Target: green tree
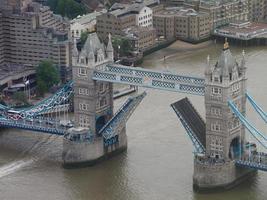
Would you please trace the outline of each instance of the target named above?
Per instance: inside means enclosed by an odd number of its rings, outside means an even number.
[[[43,96],[45,92],[46,92],[53,86],[59,83],[60,79],[59,78],[59,71],[57,67],[50,61],[42,61],[38,66],[36,71],[37,81],[37,87],[39,94]]]
[[[115,36],[114,38],[113,36],[112,43],[114,48],[117,53],[119,53],[120,56],[124,56],[128,55],[132,50],[133,52],[133,48],[131,42],[127,39],[119,36]]]
[[[16,92],[12,95],[12,99],[17,102],[21,104],[28,105],[29,104],[28,101],[27,97],[25,93],[20,91],[21,92]]]
[[[65,17],[71,18],[72,19],[78,16],[78,15],[82,15],[86,13],[86,9],[85,8],[82,4],[77,2],[74,0],[48,0],[47,3],[47,4],[51,9],[54,13],[59,14]]]
[[[88,31],[84,31],[86,32],[82,32],[81,35],[80,39],[81,47],[83,47],[88,37],[89,33]]]

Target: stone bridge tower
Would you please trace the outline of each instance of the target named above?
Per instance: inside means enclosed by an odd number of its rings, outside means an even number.
[[[80,52],[76,47],[76,43],[74,40],[73,57],[72,61],[73,65],[72,72],[73,70],[74,92],[74,111],[75,127],[69,130],[67,134],[64,136],[63,149],[63,162],[66,167],[76,165],[84,165],[93,164],[100,159],[115,152],[126,149],[127,145],[127,139],[125,131],[125,128],[119,133],[115,143],[107,147],[104,147],[104,140],[100,133],[101,128],[113,117],[113,84],[111,83],[98,81],[93,80],[94,69],[104,67],[109,63],[113,63],[113,49],[110,34],[107,46],[101,43],[96,33],[88,34],[87,40]]]
[[[232,185],[249,172],[248,170],[240,169],[235,167],[234,159],[238,159],[244,153],[245,135],[245,128],[239,121],[231,111],[227,104],[229,100],[233,101],[241,112],[245,115],[246,111],[246,98],[245,94],[246,90],[246,73],[244,53],[241,63],[238,63],[232,55],[227,42],[226,42],[218,61],[214,66],[210,66],[209,56],[205,75],[205,97],[206,119],[206,151],[205,156],[196,156],[195,161],[194,178],[194,184],[197,188],[201,189],[217,187],[227,187]]]

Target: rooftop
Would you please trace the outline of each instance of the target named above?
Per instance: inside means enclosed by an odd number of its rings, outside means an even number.
[[[257,37],[261,37],[261,36],[266,34],[267,32],[267,25],[266,23],[248,22],[241,21],[237,21],[237,22],[230,23],[229,25],[219,28],[215,29],[214,34],[220,36],[228,37],[233,38],[245,40],[249,40]]]

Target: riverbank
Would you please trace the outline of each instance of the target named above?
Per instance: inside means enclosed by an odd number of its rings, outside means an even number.
[[[194,51],[202,50],[211,46],[214,44],[212,40],[196,44],[193,44],[186,42],[178,40],[166,48],[155,52],[149,55],[145,56],[145,58],[153,57],[160,52],[160,57],[156,56],[157,60],[162,61],[175,57],[180,56],[178,57],[183,57],[183,56],[193,52]],[[163,50],[165,51],[162,51]]]

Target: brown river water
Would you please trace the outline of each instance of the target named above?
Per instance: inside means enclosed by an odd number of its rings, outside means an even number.
[[[227,200],[267,200],[267,172],[259,172],[255,177],[228,191],[205,194],[200,194],[193,191],[192,185],[193,163],[193,147],[182,126],[171,108],[170,104],[184,97],[188,96],[199,112],[204,116],[204,97],[195,96],[171,92],[140,88],[140,91],[146,90],[148,94],[127,123],[128,151],[92,167],[79,169],[67,170],[61,167],[62,138],[48,135],[16,130],[1,130],[0,135],[0,200]],[[147,68],[171,71],[186,75],[203,76],[206,63],[206,56],[210,54],[212,64],[216,61],[223,45],[203,45],[193,51],[188,50],[179,50],[181,43],[177,42],[169,47],[145,57],[142,66]],[[231,47],[232,52],[239,60],[244,48],[247,56],[247,63],[248,91],[267,112],[267,46],[255,47]],[[261,130],[267,134],[267,127],[252,109],[250,105],[247,105],[249,119]],[[115,101],[116,108],[121,105],[127,97]],[[166,60],[162,59],[166,55]]]

